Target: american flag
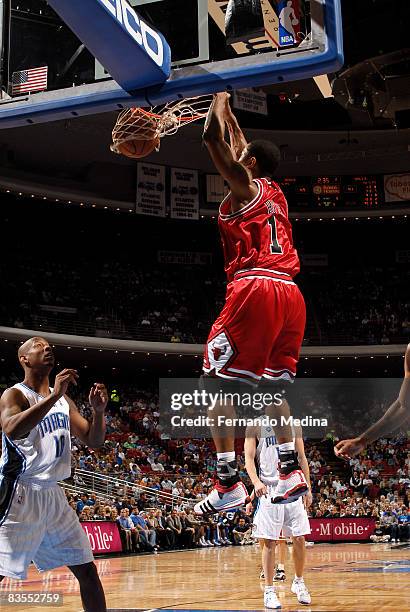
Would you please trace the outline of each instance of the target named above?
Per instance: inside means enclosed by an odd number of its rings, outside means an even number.
[[[12,95],[24,94],[25,93],[37,91],[41,91],[47,88],[48,66],[38,67],[15,72],[12,75]]]

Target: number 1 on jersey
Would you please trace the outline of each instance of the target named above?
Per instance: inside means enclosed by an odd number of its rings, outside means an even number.
[[[271,230],[271,237],[270,250],[271,254],[281,254],[283,253],[282,248],[278,242],[277,233],[276,220],[274,215],[272,215],[268,220]]]

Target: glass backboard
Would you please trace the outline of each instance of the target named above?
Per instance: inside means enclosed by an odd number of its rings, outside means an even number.
[[[10,32],[10,38],[3,51],[7,56],[9,72],[1,86],[8,96],[12,94],[10,83],[15,72],[46,65],[48,69],[47,91],[9,97],[5,94],[0,104],[0,127],[10,127],[79,116],[93,113],[115,111],[128,106],[150,106],[185,97],[226,90],[267,85],[327,74],[340,68],[343,62],[340,0],[261,0],[265,26],[264,36],[227,45],[224,28],[227,0],[128,0],[130,4],[144,20],[161,32],[171,47],[172,67],[170,78],[161,84],[135,91],[126,91],[118,85],[100,62],[87,51],[87,41],[78,39],[73,33],[70,24],[64,23],[44,0],[11,0],[11,12],[8,23],[3,24]],[[123,57],[123,62],[132,62],[132,58]]]

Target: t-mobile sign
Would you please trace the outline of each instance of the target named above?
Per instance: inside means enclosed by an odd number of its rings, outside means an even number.
[[[122,552],[122,545],[117,524],[115,522],[105,521],[86,521],[80,523],[85,532],[89,540],[93,553],[100,554],[118,552]]]
[[[311,534],[306,538],[314,542],[327,541],[368,541],[374,532],[375,526],[375,519],[371,518],[310,518]]]

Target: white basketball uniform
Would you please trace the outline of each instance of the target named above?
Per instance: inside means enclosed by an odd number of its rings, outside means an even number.
[[[308,535],[311,531],[308,516],[301,497],[294,502],[287,504],[273,504],[271,500],[273,492],[278,483],[279,477],[278,465],[279,461],[278,444],[272,427],[261,425],[260,430],[260,435],[257,440],[256,460],[259,479],[267,485],[268,493],[258,499],[258,503],[253,520],[254,527],[253,536],[258,539],[278,540],[282,533],[284,537]]]
[[[68,478],[71,473],[71,451],[69,403],[62,397],[54,405],[38,425],[24,438],[17,440],[11,440],[2,432],[2,454],[0,462],[0,576],[6,576],[17,579],[26,579],[28,566],[33,561],[39,571],[46,571],[64,565],[69,566],[87,563],[93,561],[93,554],[87,537],[80,524],[76,513],[70,506],[63,491],[57,482]],[[39,402],[43,397],[21,382],[13,386],[21,391],[31,406]]]

